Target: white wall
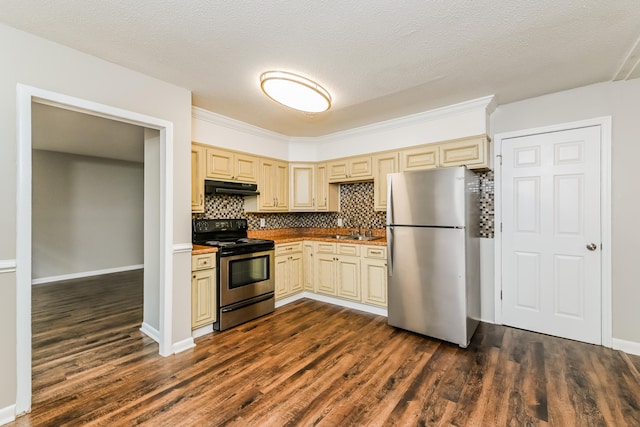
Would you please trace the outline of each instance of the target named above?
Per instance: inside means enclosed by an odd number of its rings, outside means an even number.
[[[0,51],[3,55],[0,70],[0,208],[0,265],[16,264],[16,182],[17,170],[16,87],[19,83],[163,119],[173,123],[173,161],[174,176],[173,221],[174,243],[190,243],[190,213],[189,191],[183,190],[190,188],[191,95],[189,90],[175,86],[57,44],[0,24]],[[0,410],[15,404],[17,386],[16,323],[16,273],[10,268],[0,268],[0,341],[2,345],[0,352]],[[175,294],[190,293],[189,253],[174,254],[174,281],[168,284]],[[190,305],[182,298],[173,303],[173,342],[191,339],[190,327],[186,327],[190,313]]]
[[[308,139],[292,139],[292,160],[320,161],[361,154],[396,149],[488,133],[487,124],[487,116],[492,112],[487,110],[488,98],[479,102],[472,101],[399,119],[334,134],[318,138],[314,141],[315,149],[314,158],[306,158],[310,153],[306,147],[309,143]]]
[[[602,83],[499,106],[491,118],[492,133],[499,133],[544,126],[604,116],[612,116],[612,290],[613,338],[640,344],[640,311],[637,306],[640,299],[640,268],[638,244],[640,240],[640,228],[637,223],[640,216],[640,198],[635,174],[640,154],[640,80]]]
[[[33,246],[32,275],[33,279],[49,278],[114,268],[141,265],[143,261],[143,164],[46,151],[33,150],[33,215],[32,220]]]
[[[198,108],[193,107],[192,132],[192,140],[200,143],[291,161],[320,161],[342,157],[406,147],[489,133],[487,117],[493,109],[492,97],[487,97],[413,115],[316,138],[289,137],[268,131]]]

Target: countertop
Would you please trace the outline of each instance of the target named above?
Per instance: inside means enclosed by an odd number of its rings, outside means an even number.
[[[373,236],[380,237],[380,239],[367,241],[353,240],[345,240],[326,237],[332,235],[349,235],[347,228],[288,228],[286,229],[258,230],[248,230],[248,237],[268,239],[274,240],[276,244],[289,243],[306,240],[329,242],[335,242],[353,244],[360,244],[380,246],[386,246],[386,233],[385,229],[376,229],[372,230]]]
[[[275,244],[290,243],[306,240],[327,242],[382,246],[386,246],[386,238],[385,229],[372,229],[372,235],[381,238],[369,241],[351,240],[336,239],[326,237],[332,235],[349,235],[347,228],[287,228],[285,229],[253,230],[248,230],[248,237],[274,240]],[[192,255],[197,255],[217,252],[218,248],[207,246],[194,244],[192,250]]]
[[[194,244],[193,246],[192,244],[192,255],[197,255],[218,252],[218,248],[209,246],[201,245]]]

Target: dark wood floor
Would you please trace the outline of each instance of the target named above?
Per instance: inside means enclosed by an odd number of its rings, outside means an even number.
[[[9,425],[25,426],[98,425],[200,426],[397,425],[514,426],[537,425],[570,426],[640,426],[640,381],[631,369],[633,358],[605,348],[495,325],[481,324],[468,350],[389,327],[385,318],[304,299],[278,309],[275,313],[231,330],[198,339],[196,348],[168,358],[159,357],[157,344],[137,331],[141,321],[141,276],[140,272],[107,275],[98,280],[82,280],[34,287],[33,318],[33,369],[34,391],[32,412]]]

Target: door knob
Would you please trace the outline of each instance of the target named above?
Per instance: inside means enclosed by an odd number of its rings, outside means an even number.
[[[595,251],[597,249],[597,245],[594,243],[590,243],[586,245],[586,248],[590,251]]]

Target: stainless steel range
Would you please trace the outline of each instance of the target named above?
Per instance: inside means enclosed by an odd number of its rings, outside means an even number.
[[[248,225],[246,219],[206,219],[192,221],[192,242],[195,244],[218,247],[218,314],[214,329],[221,331],[274,311],[275,306],[274,291],[274,242],[270,240],[247,238]]]

